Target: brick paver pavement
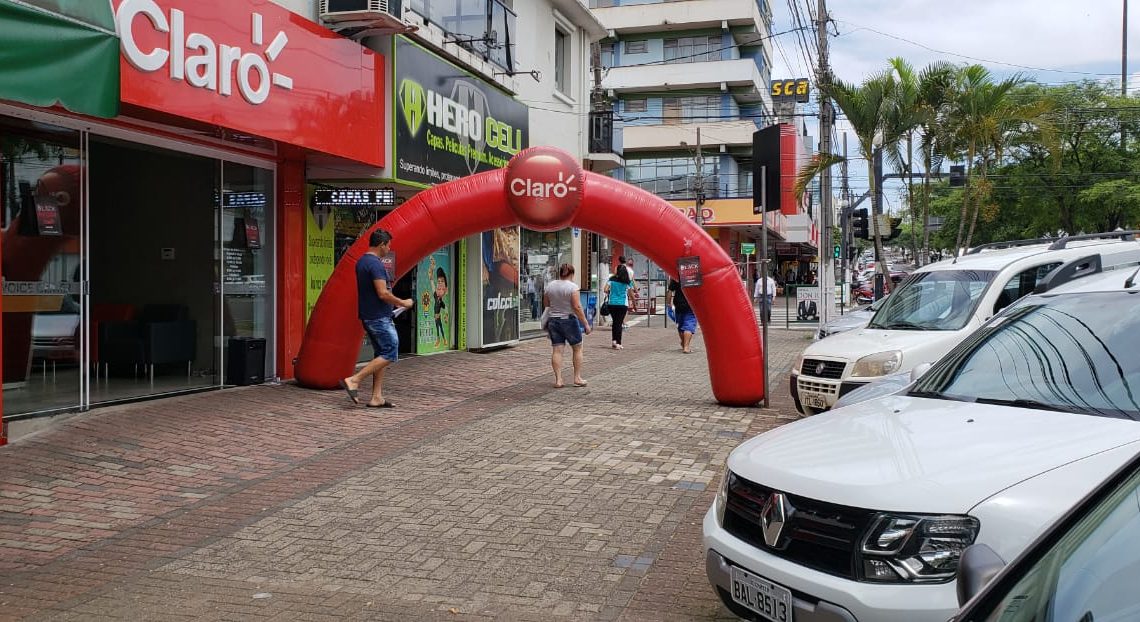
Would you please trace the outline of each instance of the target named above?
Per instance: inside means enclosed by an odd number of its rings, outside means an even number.
[[[386,395],[399,406],[390,410],[353,407],[341,392],[315,392],[290,385],[251,387],[102,409],[60,423],[0,449],[0,620],[182,619],[381,620],[449,619],[590,620],[731,619],[705,582],[699,528],[729,451],[744,438],[794,419],[784,373],[805,345],[808,333],[777,330],[771,332],[772,409],[719,407],[712,399],[704,357],[680,354],[675,332],[657,325],[631,328],[623,351],[609,350],[607,329],[587,338],[585,388],[552,388],[548,341],[539,339],[487,354],[454,353],[404,360],[389,371]]]

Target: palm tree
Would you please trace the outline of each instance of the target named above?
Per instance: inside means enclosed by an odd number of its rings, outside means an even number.
[[[1014,98],[1016,88],[1027,80],[1019,74],[995,83],[989,71],[980,65],[971,65],[962,69],[958,76],[958,89],[952,104],[951,125],[966,147],[967,185],[964,195],[955,249],[970,245],[980,212],[992,189],[987,177],[990,162],[1001,161],[1007,135],[1013,129],[1026,124],[1036,125],[1044,142],[1051,142],[1051,131],[1042,118],[1051,108],[1047,101],[1039,100],[1022,103]],[[971,177],[976,159],[979,170],[978,180]],[[968,231],[964,229],[968,218],[970,223]]]
[[[870,195],[873,199],[873,212],[876,218],[882,211],[878,204],[874,171],[874,153],[877,145],[888,145],[899,142],[896,128],[892,128],[888,121],[896,84],[891,72],[882,72],[866,79],[858,86],[831,77],[823,87],[826,95],[833,99],[852,127],[858,140],[860,155],[867,161]],[[883,275],[883,279],[889,279],[889,273],[884,258],[882,239],[878,227],[872,227],[874,231],[874,242],[876,267]]]
[[[939,61],[926,66],[918,75],[918,96],[917,101],[919,150],[922,158],[923,172],[921,217],[922,227],[921,258],[928,257],[930,245],[929,213],[931,182],[931,171],[939,169],[946,154],[949,150],[952,139],[947,133],[946,112],[953,93],[954,79],[957,69],[949,62]],[[921,266],[920,257],[916,255],[916,265]]]
[[[912,226],[917,227],[918,220],[911,179],[914,164],[913,147],[915,135],[922,120],[919,98],[918,78],[912,66],[899,56],[888,60],[892,68],[895,82],[891,104],[888,110],[886,122],[892,134],[896,134],[902,139],[884,145],[884,151],[895,169],[903,175]],[[918,261],[918,237],[912,234],[911,239],[912,252],[916,262]],[[901,149],[905,144],[905,152]]]

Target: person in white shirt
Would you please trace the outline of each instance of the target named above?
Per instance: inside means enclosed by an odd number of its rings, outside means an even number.
[[[776,293],[777,285],[776,281],[770,276],[766,275],[756,280],[754,291],[754,297],[757,302],[764,318],[765,322],[771,323],[771,311]]]

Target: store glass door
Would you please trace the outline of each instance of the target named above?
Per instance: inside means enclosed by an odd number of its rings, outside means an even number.
[[[86,307],[81,282],[84,270],[82,226],[86,208],[85,152],[80,132],[42,123],[6,118],[0,120],[0,226],[3,284],[3,407],[6,420],[34,414],[80,407],[86,380],[83,317]]]

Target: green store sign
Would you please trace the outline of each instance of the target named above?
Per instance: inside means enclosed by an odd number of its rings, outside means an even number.
[[[396,180],[422,185],[430,185],[505,166],[512,156],[528,145],[528,108],[489,83],[468,73],[403,37],[396,37],[394,46],[396,81],[394,113],[395,140],[394,159]]]

